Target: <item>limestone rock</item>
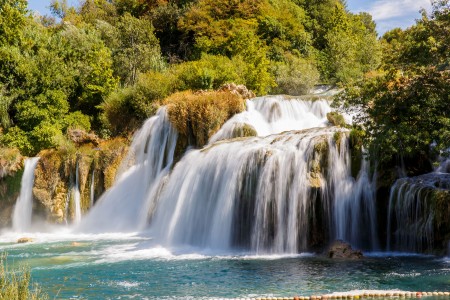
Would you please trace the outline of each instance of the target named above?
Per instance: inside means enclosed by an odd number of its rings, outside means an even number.
[[[23,168],[23,164],[24,158],[17,149],[4,148],[0,148],[0,179],[1,179],[7,176],[11,176]]]
[[[232,138],[245,137],[252,137],[257,136],[257,132],[255,128],[251,125],[244,123],[242,124],[236,125],[232,133]]]
[[[336,241],[332,243],[327,252],[327,257],[333,259],[361,259],[363,256],[362,252],[359,250],[352,249],[351,245],[341,240],[336,240]]]
[[[255,97],[256,96],[250,89],[249,91],[245,85],[237,85],[233,83],[228,83],[226,84],[225,84],[218,90],[223,91],[229,91],[235,94],[242,96],[242,98],[246,99],[250,99]]]
[[[91,143],[95,146],[99,145],[100,140],[98,136],[93,133],[87,133],[83,130],[79,129],[69,129],[67,133],[68,136],[71,141],[78,145],[87,144]]]
[[[28,237],[21,237],[23,238],[19,238],[17,241],[17,243],[26,243],[33,242],[33,239]]]

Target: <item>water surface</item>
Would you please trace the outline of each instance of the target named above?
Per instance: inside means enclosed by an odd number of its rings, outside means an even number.
[[[450,259],[430,256],[395,254],[367,254],[364,259],[355,261],[333,261],[314,254],[257,256],[246,253],[213,253],[207,250],[200,250],[192,248],[178,248],[167,249],[157,245],[149,238],[138,234],[108,235],[73,235],[68,233],[59,235],[35,235],[35,242],[28,244],[14,244],[6,234],[0,241],[0,248],[8,253],[8,262],[14,265],[25,263],[31,267],[33,280],[42,286],[52,299],[194,299],[219,297],[228,298],[234,297],[283,296],[307,295],[362,290],[444,291],[450,288]]]

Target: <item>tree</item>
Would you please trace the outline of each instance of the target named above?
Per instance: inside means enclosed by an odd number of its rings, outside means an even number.
[[[448,151],[450,143],[450,108],[448,104],[450,100],[450,71],[438,71],[433,68],[428,68],[412,76],[406,76],[399,73],[388,73],[387,75],[370,80],[360,87],[349,89],[338,98],[341,102],[360,108],[362,112],[357,119],[358,123],[370,134],[366,141],[372,153],[376,155],[381,161],[390,161],[394,156],[409,157],[425,156],[431,158],[442,152]]]
[[[0,45],[18,45],[23,27],[25,26],[27,10],[27,0],[2,0],[0,3]]]
[[[144,73],[153,70],[159,70],[163,69],[164,65],[161,55],[159,43],[153,32],[153,27],[150,21],[144,18],[140,19],[133,17],[129,13],[125,13],[118,21],[117,28],[120,33],[120,43],[118,48],[114,50],[114,61],[116,74],[121,78],[121,82],[126,85],[131,85],[135,83],[140,73]]]
[[[432,11],[430,15],[427,15],[426,11],[422,11],[422,18],[413,26],[404,31],[400,29],[395,29],[385,34],[382,39],[386,53],[385,58],[385,65],[405,70],[411,67],[419,68],[432,65],[442,69],[450,68],[450,2],[447,0],[437,0],[432,2]]]
[[[66,69],[68,69],[71,82],[66,94],[73,110],[79,110],[88,115],[94,116],[100,112],[97,107],[116,87],[117,81],[113,74],[113,61],[111,52],[103,43],[97,31],[89,27],[76,27],[72,25],[64,25],[62,29],[52,36],[51,50],[58,57],[62,58]]]

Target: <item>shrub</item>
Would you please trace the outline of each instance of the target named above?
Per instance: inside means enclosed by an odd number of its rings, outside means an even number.
[[[273,89],[273,92],[291,95],[298,95],[307,94],[319,80],[320,76],[319,72],[314,64],[309,60],[291,55],[286,55],[285,62],[277,64],[274,68],[273,72],[275,73],[275,80],[277,84],[277,87]]]
[[[179,79],[179,90],[184,90],[217,89],[223,84],[232,82],[240,84],[245,82],[238,74],[236,65],[227,57],[219,55],[203,55],[201,59],[196,61],[186,62],[174,67],[174,71]]]
[[[327,119],[333,126],[344,127],[346,126],[346,123],[344,118],[340,113],[336,112],[331,112],[327,113]]]
[[[100,106],[102,112],[100,118],[104,126],[111,134],[116,135],[125,132],[129,132],[135,129],[147,118],[155,113],[159,102],[173,92],[177,84],[176,78],[172,72],[167,71],[162,73],[156,72],[151,72],[141,75],[137,83],[133,86],[116,91],[109,96]]]
[[[86,115],[79,111],[77,111],[67,115],[63,120],[62,123],[63,127],[63,131],[65,131],[68,129],[72,129],[76,128],[78,129],[82,129],[86,131],[90,131],[91,127],[90,118]]]
[[[218,131],[223,124],[236,113],[242,112],[245,108],[245,103],[242,97],[229,91],[219,91],[196,93],[197,94],[187,91],[173,94],[163,102],[167,106],[170,120],[182,137],[187,138],[188,144],[200,147],[206,144],[211,136]]]
[[[20,269],[13,272],[9,270],[6,264],[6,255],[2,254],[0,257],[0,300],[25,300],[29,299],[33,300],[48,299],[48,296],[41,291],[36,285],[34,289],[30,290],[30,282],[31,278],[29,269],[25,267],[21,267]]]
[[[19,149],[22,154],[28,155],[33,152],[33,147],[25,131],[16,126],[9,128],[7,132],[3,135],[0,136],[0,143],[8,147],[15,148]]]

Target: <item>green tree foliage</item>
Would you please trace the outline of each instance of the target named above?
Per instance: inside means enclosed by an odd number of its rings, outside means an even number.
[[[150,72],[140,75],[136,84],[113,92],[100,106],[102,112],[100,118],[108,134],[116,135],[125,134],[138,128],[144,120],[155,113],[161,101],[175,91],[176,88],[179,84],[176,75],[170,70],[163,72]]]
[[[0,140],[4,143],[13,144],[21,149],[24,154],[32,155],[44,148],[56,147],[69,127],[78,127],[89,131],[91,121],[96,122],[96,117],[99,111],[97,107],[103,100],[116,86],[117,82],[113,76],[110,50],[105,47],[96,31],[71,25],[63,25],[53,29],[47,28],[29,18],[27,23],[22,32],[22,44],[18,47],[5,48],[0,54],[6,58],[2,66],[1,79],[3,86],[1,101],[2,123],[6,133]]]
[[[278,93],[299,94],[307,92],[313,85],[321,81],[326,83],[351,84],[378,66],[378,45],[373,21],[368,14],[354,15],[348,12],[341,0],[229,0],[82,0],[77,7],[71,7],[66,0],[53,0],[50,7],[56,18],[34,17],[28,13],[25,0],[4,0],[0,4],[0,143],[19,147],[24,154],[33,155],[42,149],[67,144],[65,138],[67,130],[71,128],[96,131],[104,136],[128,134],[137,128],[143,120],[153,114],[162,101],[172,93],[190,90],[213,90],[226,83],[244,84],[257,94]],[[444,16],[432,15],[423,24],[440,22],[446,25]],[[433,36],[443,35],[442,29],[435,27]],[[446,49],[443,43],[436,52],[442,52]],[[383,49],[390,49],[390,43],[384,42]]]
[[[159,70],[163,69],[164,65],[160,52],[160,48],[159,43],[153,32],[153,27],[151,23],[148,19],[138,19],[127,13],[118,19],[117,28],[119,32],[119,46],[114,52],[115,71],[119,76],[124,84],[135,84],[139,73],[144,73],[151,70]]]
[[[0,45],[17,45],[20,40],[22,28],[25,26],[27,9],[27,1],[23,0],[2,0],[0,3]]]
[[[353,88],[348,89],[337,98],[339,104],[352,105],[360,110],[357,120],[359,125],[367,131],[365,139],[366,143],[370,148],[372,154],[383,162],[392,162],[397,157],[410,159],[420,157],[430,159],[448,152],[450,145],[450,72],[447,64],[449,56],[448,48],[448,30],[450,11],[448,1],[434,1],[432,14],[428,17],[425,12],[417,24],[404,31],[397,29],[385,34],[383,38],[384,59],[383,64],[385,75],[369,79]]]
[[[63,59],[64,63],[69,70],[69,76],[71,77],[72,83],[69,100],[73,108],[81,111],[89,115],[93,115],[98,112],[96,106],[100,104],[105,96],[109,94],[116,86],[117,82],[113,75],[111,51],[106,47],[95,30],[91,30],[89,27],[83,28],[76,27],[72,25],[66,25],[58,33],[52,36],[53,42],[51,50],[56,52],[56,56]]]
[[[433,1],[432,12],[429,16],[423,10],[421,19],[417,21],[417,24],[404,31],[400,29],[395,29],[386,33],[382,38],[382,42],[384,50],[384,60],[387,67],[391,66],[400,69],[407,69],[413,67],[421,67],[433,65],[441,69],[449,68],[450,64],[450,6],[449,1],[443,0]]]
[[[278,63],[274,66],[275,79],[277,85],[272,92],[292,95],[300,95],[307,94],[319,80],[320,75],[314,63],[310,60],[292,55],[287,55],[284,62]]]
[[[415,75],[407,76],[396,73],[388,73],[387,75],[370,80],[360,87],[349,89],[338,99],[361,109],[365,113],[359,114],[358,123],[370,133],[366,141],[370,147],[372,153],[376,155],[381,161],[389,161],[394,157],[408,157],[425,156],[432,157],[442,151],[446,151],[450,144],[450,108],[449,104],[450,98],[450,71],[438,71],[434,69],[426,69]]]
[[[346,15],[342,9],[336,8],[332,19],[333,25],[329,31],[325,34],[325,38],[327,45],[323,53],[324,54],[321,67],[323,74],[330,80],[339,83],[350,84],[362,78],[368,71],[376,69],[380,62],[381,55],[373,22],[370,16],[366,14],[352,15]]]
[[[245,75],[238,73],[241,71],[236,64],[236,62],[225,56],[217,55],[212,55],[204,54],[200,60],[187,62],[177,65],[172,68],[178,79],[177,90],[186,90],[191,89],[198,90],[217,89],[225,83],[231,83],[244,84],[245,82],[242,76]]]

